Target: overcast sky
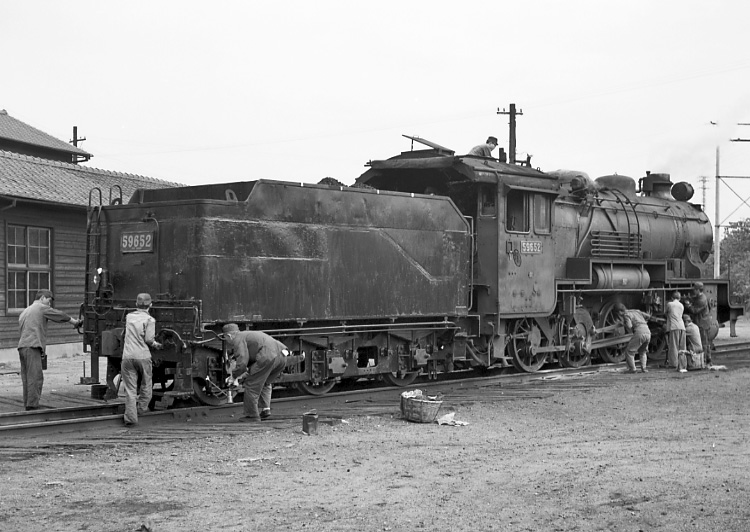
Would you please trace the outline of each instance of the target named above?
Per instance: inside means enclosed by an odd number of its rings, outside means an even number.
[[[517,117],[518,159],[532,154],[532,165],[543,170],[576,169],[595,177],[615,173],[641,178],[646,171],[671,173],[673,181],[689,181],[696,189],[695,203],[703,203],[701,176],[706,176],[707,211],[714,221],[716,147],[720,147],[721,175],[750,176],[750,142],[729,142],[734,138],[750,138],[750,114],[750,2],[743,0],[658,0],[388,1],[202,1],[0,0],[0,45],[4,51],[0,103],[10,115],[63,140],[70,141],[74,124],[86,139],[80,146],[95,157],[86,165],[191,184],[270,178],[313,183],[328,175],[350,185],[371,159],[384,159],[411,148],[402,134],[423,137],[463,154],[493,134],[508,151],[508,117],[496,112],[514,102],[524,115]],[[750,196],[750,180],[733,179],[721,186],[721,222],[750,218],[750,208],[741,202]]]

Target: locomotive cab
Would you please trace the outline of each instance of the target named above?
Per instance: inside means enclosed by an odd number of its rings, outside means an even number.
[[[533,320],[535,316],[547,316],[556,308],[555,275],[554,202],[559,193],[558,179],[528,167],[506,164],[494,159],[470,156],[457,156],[453,151],[426,140],[408,137],[431,148],[427,150],[413,150],[384,161],[370,161],[368,170],[356,182],[379,189],[418,193],[434,193],[450,197],[472,226],[473,244],[471,313],[479,319],[466,325],[472,335],[495,338],[496,346],[485,351],[483,359],[490,366],[493,356],[502,358],[506,339],[504,319],[522,317]]]

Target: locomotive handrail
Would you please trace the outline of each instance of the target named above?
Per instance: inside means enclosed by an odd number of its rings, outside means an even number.
[[[100,188],[98,187],[93,187],[89,192],[88,209],[91,210],[92,208],[92,194],[94,191],[98,191],[99,195],[99,203],[98,207],[101,207],[102,203],[102,192]]]
[[[578,244],[575,255],[577,257],[580,255],[582,248],[591,232],[593,225],[594,213],[597,211],[593,208],[590,213],[588,226],[584,234],[581,238]],[[592,207],[596,207],[594,204]]]
[[[224,341],[225,339],[223,334],[216,333],[212,331],[206,331],[212,333],[215,335],[214,337],[202,340],[191,340],[187,343],[194,346],[200,346],[218,340]]]
[[[698,216],[690,216],[684,213],[677,214],[663,213],[659,213],[657,217],[661,218],[695,222],[703,224],[710,223],[710,221],[704,217]],[[577,207],[582,204],[579,202],[567,201],[559,199],[555,202],[559,205],[564,205],[573,207]],[[632,203],[633,209],[636,212],[642,212],[646,215],[646,212],[636,210],[640,207],[649,204]],[[592,204],[590,208],[602,210],[606,210],[608,207],[601,205]],[[609,202],[619,204],[619,202],[605,198],[598,198],[601,203]]]
[[[476,251],[475,247],[476,245],[476,241],[474,231],[474,217],[470,216],[464,216],[465,219],[468,220],[470,228],[470,266],[469,279],[470,283],[468,309],[470,310],[473,306],[474,271],[474,259]]]
[[[631,221],[628,209],[629,205],[632,209],[636,224],[636,234],[640,235],[640,220],[636,211],[635,206],[626,195],[615,189],[610,190],[614,197],[618,199],[618,203],[621,204],[628,223],[628,241],[626,246],[628,257],[634,256],[631,252],[630,238],[632,234],[631,229]],[[641,247],[639,243],[636,256],[640,256]]]
[[[121,205],[122,203],[122,187],[116,184],[109,188],[109,204],[112,205]],[[113,189],[116,189],[115,188],[119,190],[119,196],[114,198],[113,197]]]
[[[185,351],[187,349],[187,345],[185,341],[181,337],[178,332],[172,329],[168,328],[162,328],[156,336],[160,336],[164,333],[175,338],[179,342],[179,346],[181,351]]]
[[[285,336],[295,335],[298,336],[311,336],[323,332],[346,331],[350,332],[361,331],[386,331],[392,329],[400,329],[420,327],[438,327],[449,329],[460,329],[460,327],[451,321],[437,321],[435,322],[418,322],[382,324],[366,324],[348,325],[344,324],[335,326],[321,327],[317,327],[308,329],[300,328],[278,329],[258,329],[270,335]]]
[[[153,214],[147,214],[142,221],[147,222],[153,222],[156,226],[155,243],[154,247],[155,255],[156,270],[157,294],[161,294],[161,276],[160,274],[161,270],[160,251],[159,253],[160,245],[160,228],[158,220],[154,216]]]

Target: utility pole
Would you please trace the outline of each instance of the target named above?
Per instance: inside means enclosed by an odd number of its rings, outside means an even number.
[[[509,164],[516,164],[516,116],[520,116],[524,113],[520,110],[516,111],[516,105],[512,103],[510,106],[509,111],[505,111],[504,107],[502,111],[498,108],[497,114],[510,115],[509,132]]]
[[[707,202],[707,182],[708,178],[705,176],[700,176],[701,187],[702,193],[702,204],[704,209],[706,208]]]
[[[714,278],[719,280],[720,276],[720,216],[719,212],[720,200],[720,149],[718,145],[716,148],[716,166],[715,171],[716,175],[715,206],[715,227],[714,250]]]
[[[78,147],[78,143],[81,142],[85,141],[86,139],[85,137],[79,138],[77,134],[77,126],[73,126],[73,139],[69,142],[71,143],[76,147]]]
[[[720,150],[718,146],[716,148],[716,172],[715,211],[715,228],[714,251],[714,278],[720,278],[720,260],[721,256],[720,241],[720,231],[721,223],[719,209],[720,211],[720,182],[724,179],[750,179],[750,176],[721,176],[720,171]],[[729,140],[732,142],[750,142],[750,139],[737,138]],[[739,123],[736,125],[741,125],[745,126],[750,125],[750,123]],[[749,200],[740,198],[747,206]]]
[[[73,139],[69,141],[73,146],[78,147],[78,143],[86,140],[86,137],[78,137],[77,126],[73,126]],[[90,157],[75,154],[71,157],[73,158],[72,162],[75,164],[88,161]]]

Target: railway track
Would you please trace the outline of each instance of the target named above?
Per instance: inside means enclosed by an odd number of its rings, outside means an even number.
[[[750,357],[750,341],[733,341],[719,344],[716,344],[712,352],[713,353],[720,357],[724,357],[745,356]]]
[[[507,373],[503,371],[491,372],[481,375],[474,373],[459,379],[421,379],[409,387],[426,389],[439,388],[448,400],[471,396],[476,388],[482,388],[482,400],[519,398],[524,396],[536,397],[555,391],[560,383],[571,380],[564,377],[579,377],[610,373],[616,375],[622,370],[623,364],[607,364],[573,369],[550,368],[536,373]],[[122,414],[125,407],[120,403],[104,404],[43,409],[30,412],[14,412],[0,414],[0,435],[7,441],[16,438],[36,438],[58,434],[76,433],[84,435],[110,430],[132,431],[122,426]],[[336,391],[320,396],[301,395],[289,390],[280,389],[274,392],[274,421],[281,422],[297,422],[302,412],[314,408],[332,418],[392,412],[398,411],[398,394],[404,389],[371,383],[356,390]],[[151,412],[141,416],[137,432],[175,424],[206,425],[227,424],[237,420],[242,412],[242,404],[228,404],[220,406],[191,406]],[[750,341],[724,341],[714,347],[714,363],[728,366],[732,369],[750,366]],[[494,386],[504,389],[499,393],[487,393]],[[651,362],[653,366],[659,363],[658,359]],[[506,393],[511,389],[515,390],[514,394]]]
[[[481,400],[518,398],[524,396],[541,397],[538,384],[542,384],[548,392],[553,392],[559,383],[572,376],[587,376],[606,373],[617,374],[622,370],[623,364],[605,364],[573,369],[550,368],[536,373],[516,373],[492,372],[479,376],[475,373],[460,379],[421,379],[409,387],[427,389],[440,388],[447,400],[472,396],[474,388],[482,388]],[[0,435],[7,438],[48,436],[53,434],[84,433],[113,429],[126,430],[122,424],[123,404],[108,404],[0,414]],[[274,411],[283,412],[280,416],[274,413],[274,420],[278,422],[297,420],[302,412],[314,408],[334,418],[398,411],[398,395],[404,388],[371,384],[356,390],[331,392],[321,396],[300,395],[286,390],[274,391]],[[241,414],[242,404],[227,404],[220,406],[193,406],[153,412],[140,416],[137,430],[152,429],[172,424],[227,424],[236,420]],[[718,343],[714,350],[714,363],[730,365],[732,369],[750,366],[750,341]],[[487,393],[494,386],[505,389],[498,393]],[[373,397],[388,397],[382,405]],[[511,388],[515,390],[515,394],[506,393]],[[652,366],[660,363],[658,358]]]
[[[53,409],[42,409],[31,412],[0,413],[0,437],[27,437],[115,428],[125,430],[122,424],[122,415],[124,407],[121,403]],[[366,386],[362,389],[334,392],[319,396],[315,396],[274,392],[274,410],[285,404],[284,411],[299,411],[295,418],[304,410],[326,405],[329,413],[332,405],[338,405],[335,409],[338,415],[348,412],[356,416],[361,407],[373,404],[371,399],[363,400],[362,396],[368,396],[388,394],[397,396],[405,388],[381,386]],[[217,406],[197,406],[150,412],[139,417],[138,430],[177,422],[204,423],[226,423],[234,421],[242,414],[242,403]],[[455,379],[424,380],[413,384],[410,388],[418,387],[424,389],[437,388],[446,389],[456,387],[464,388],[479,385],[487,386],[497,382],[506,385],[523,385],[535,380],[555,378],[567,375],[600,372],[608,366],[595,366],[578,369],[551,369],[532,374],[528,373],[499,374],[492,376],[473,376]],[[398,409],[399,401],[389,402],[391,409]]]

